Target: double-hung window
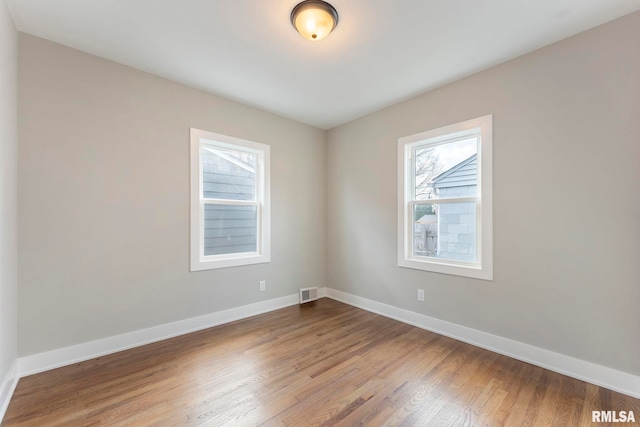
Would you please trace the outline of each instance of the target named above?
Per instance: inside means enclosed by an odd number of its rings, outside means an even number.
[[[398,266],[489,280],[492,280],[492,115],[482,117],[398,139]]]
[[[191,128],[191,271],[270,262],[270,195],[269,186],[270,164],[270,147],[267,145]]]

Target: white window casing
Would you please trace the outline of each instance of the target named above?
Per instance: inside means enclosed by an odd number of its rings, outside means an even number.
[[[493,280],[492,173],[492,114],[482,117],[400,138],[398,144],[398,265],[402,267],[487,280]],[[455,144],[463,141],[468,145],[477,140],[477,152],[468,159],[477,169],[477,174],[474,178],[473,193],[467,194],[447,195],[446,191],[436,194],[432,187],[427,196],[418,195],[416,176],[417,153],[427,150],[448,149],[455,152]],[[458,244],[458,235],[440,234],[445,218],[457,218],[452,215],[444,215],[445,209],[456,210],[465,213],[460,216],[473,223],[449,225],[461,231],[464,226],[470,233],[463,236],[468,245]],[[416,238],[416,232],[421,226],[416,218],[417,206],[427,210],[433,214],[429,230],[438,230],[434,233],[437,244],[429,246],[426,238]],[[445,245],[455,248],[466,255],[452,256],[442,249]],[[467,242],[473,234],[475,241]]]
[[[190,271],[197,271],[270,262],[270,149],[268,145],[197,129],[191,128],[190,139]],[[217,159],[228,168],[245,172],[245,176],[237,178],[248,182],[249,192],[245,194],[239,188],[243,187],[234,181],[235,176],[219,175],[221,183],[217,184],[222,190],[205,195],[205,179],[204,157]],[[207,209],[211,212],[217,212],[218,218],[208,222],[217,222],[215,238],[206,236],[207,229],[205,223]],[[234,235],[234,229],[250,233],[246,237]],[[218,241],[217,246],[209,247],[204,244],[213,240]],[[253,161],[250,165],[242,161],[243,156]],[[208,173],[212,180],[217,179],[215,173]],[[228,240],[229,246],[223,246]]]

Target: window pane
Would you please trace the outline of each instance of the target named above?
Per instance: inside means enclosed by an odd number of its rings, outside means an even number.
[[[203,175],[203,197],[232,200],[256,200],[256,155],[245,152],[206,147],[202,151]]]
[[[214,255],[253,252],[257,252],[257,206],[235,206],[215,204],[206,204],[204,208],[204,252],[205,256]]]
[[[423,148],[416,148],[414,152],[415,166],[415,188],[414,195],[416,200],[424,200],[448,197],[460,197],[477,195],[477,138],[473,137],[462,140]]]
[[[462,203],[446,203],[414,206],[413,219],[413,256],[423,256],[469,262],[477,262],[476,243],[476,202],[466,202]]]

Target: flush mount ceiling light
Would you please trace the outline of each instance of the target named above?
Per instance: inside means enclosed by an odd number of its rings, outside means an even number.
[[[294,27],[304,38],[314,41],[321,40],[327,36],[337,26],[338,20],[338,14],[335,8],[327,2],[319,0],[305,0],[294,7],[291,13],[291,22]]]

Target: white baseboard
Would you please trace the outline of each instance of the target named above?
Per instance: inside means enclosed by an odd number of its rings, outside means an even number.
[[[326,297],[327,288],[325,287],[319,287],[318,290],[318,298],[322,298]]]
[[[18,365],[16,360],[12,366],[0,385],[0,423],[2,423],[3,419],[16,386],[18,381],[18,371],[17,367]]]
[[[427,330],[443,335],[572,377],[635,397],[640,399],[640,377],[630,374],[523,343],[441,320],[329,288],[319,288],[319,296],[326,297]],[[0,390],[0,423],[19,378],[128,349],[246,318],[294,305],[298,303],[298,294],[290,295],[145,329],[19,358],[3,381]]]
[[[299,300],[298,293],[286,296],[200,316],[127,333],[32,355],[18,358],[18,375],[22,377],[72,364],[155,342],[227,323],[298,304]],[[320,292],[324,297],[324,288],[320,288]]]
[[[640,399],[640,376],[627,373],[520,342],[459,325],[378,302],[326,287],[326,296],[330,298],[371,312],[449,337],[553,371]]]

